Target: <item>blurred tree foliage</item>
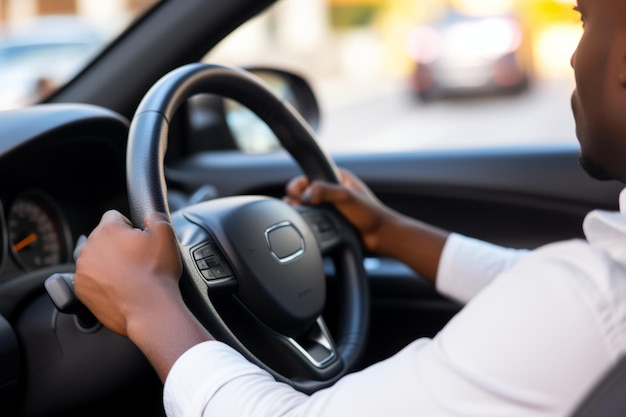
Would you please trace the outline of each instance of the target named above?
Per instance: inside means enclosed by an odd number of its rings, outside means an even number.
[[[360,5],[356,4],[352,5],[348,4],[349,5],[331,5],[329,8],[329,16],[331,27],[335,29],[346,29],[367,26],[371,24],[374,19],[379,6],[375,5]]]

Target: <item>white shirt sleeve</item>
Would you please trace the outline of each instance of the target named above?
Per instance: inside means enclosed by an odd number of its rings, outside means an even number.
[[[176,361],[167,378],[164,389],[164,404],[167,415],[171,417],[230,416],[270,416],[285,415],[286,411],[305,400],[307,396],[284,384],[276,382],[270,374],[248,361],[236,351],[225,344],[217,341],[208,341],[192,347]]]
[[[396,417],[409,416],[561,416],[568,415],[585,393],[626,348],[625,338],[615,336],[626,334],[626,309],[618,307],[626,296],[626,282],[624,270],[582,241],[572,241],[553,245],[531,252],[481,291],[432,339],[418,339],[391,358],[345,377],[331,387],[307,396],[284,384],[275,382],[270,375],[251,364],[235,351],[220,342],[206,342],[191,349],[178,359],[165,382],[164,403],[169,417],[248,416],[373,416],[388,415]]]
[[[502,272],[508,269],[529,251],[524,249],[518,249],[506,248],[483,241],[458,234],[452,232],[447,240],[439,262],[438,273],[436,282],[437,290],[443,295],[465,304]]]

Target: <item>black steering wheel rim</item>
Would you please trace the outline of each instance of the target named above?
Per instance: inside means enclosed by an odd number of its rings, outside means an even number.
[[[149,213],[155,211],[166,213],[176,228],[179,217],[173,218],[168,205],[164,160],[167,147],[169,124],[181,104],[194,95],[202,93],[214,94],[234,99],[254,112],[272,129],[283,146],[296,161],[304,173],[312,180],[318,179],[338,183],[338,169],[332,160],[317,143],[314,132],[296,111],[272,92],[264,83],[243,69],[200,63],[183,66],[167,74],[150,89],[138,107],[131,123],[127,154],[127,180],[131,219],[136,227],[143,227],[143,219]],[[185,301],[200,320],[216,337],[234,347],[250,360],[273,374],[276,379],[290,384],[301,391],[309,393],[328,386],[354,368],[364,349],[369,321],[369,299],[359,236],[333,208],[322,208],[337,225],[342,236],[340,248],[333,252],[340,289],[336,351],[338,359],[325,370],[313,369],[314,376],[296,377],[286,376],[262,360],[230,330],[203,287],[204,281],[193,270],[194,259],[187,246],[179,245],[185,269],[181,283]],[[185,219],[202,227],[202,214],[187,212]],[[285,214],[295,224],[300,224],[299,215]],[[246,204],[278,204],[271,202],[246,200]],[[301,224],[298,230],[306,230]],[[279,211],[289,210],[278,207]],[[207,218],[206,223],[214,222]]]

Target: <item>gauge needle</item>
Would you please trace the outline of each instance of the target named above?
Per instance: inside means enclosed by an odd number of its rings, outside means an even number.
[[[37,234],[35,233],[31,233],[23,239],[15,244],[14,244],[13,249],[16,253],[17,252],[21,250],[30,244],[36,241],[37,239]]]

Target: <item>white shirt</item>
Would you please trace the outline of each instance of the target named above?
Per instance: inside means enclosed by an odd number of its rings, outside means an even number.
[[[205,342],[190,349],[178,359],[167,378],[164,389],[164,406],[169,417],[220,416],[478,416],[565,416],[570,414],[584,395],[626,350],[626,188],[620,195],[620,213],[595,210],[587,215],[583,224],[586,240],[576,239],[548,245],[532,251],[506,249],[456,234],[450,236],[442,253],[436,287],[443,294],[467,304],[435,337],[416,340],[391,358],[345,377],[331,387],[308,396],[274,380],[270,375],[247,361],[234,350],[220,342]]]

